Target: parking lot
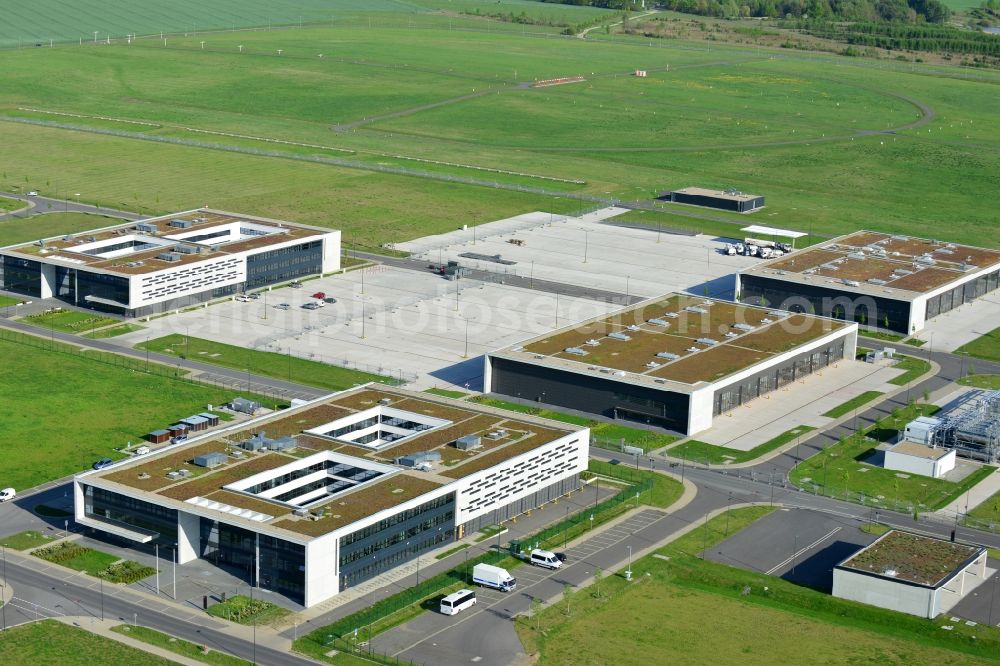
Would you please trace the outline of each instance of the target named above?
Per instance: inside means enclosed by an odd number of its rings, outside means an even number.
[[[732,275],[739,269],[757,264],[760,259],[724,255],[720,251],[728,241],[709,235],[690,236],[658,232],[655,227],[639,229],[613,225],[614,218],[625,209],[609,209],[607,216],[597,212],[577,218],[538,212],[480,225],[475,228],[398,244],[398,248],[410,251],[424,260],[435,262],[455,260],[479,269],[602,289],[646,297],[657,296],[670,291],[689,291],[695,294],[726,298],[733,297],[734,282]],[[471,259],[460,255],[472,252],[495,260]],[[734,236],[742,234],[734,224]],[[496,263],[496,254],[505,263]]]
[[[248,302],[232,301],[143,323],[147,329],[116,339],[127,345],[173,333],[197,337],[258,350],[277,352],[414,380],[416,388],[454,386],[479,390],[482,379],[482,353],[569,323],[608,312],[613,306],[599,301],[568,297],[466,278],[449,281],[433,273],[383,266],[376,266],[305,282],[301,288],[287,287],[266,292],[261,298]],[[312,311],[303,308],[319,292],[337,301]]]

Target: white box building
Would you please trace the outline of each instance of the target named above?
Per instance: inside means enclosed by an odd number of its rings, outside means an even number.
[[[950,610],[968,593],[987,579],[987,550],[983,547],[966,545],[900,531],[892,530],[835,567],[833,573],[833,596],[931,619]]]
[[[885,451],[884,468],[887,469],[935,478],[940,478],[955,468],[956,461],[956,453],[954,449],[937,448],[903,440]]]

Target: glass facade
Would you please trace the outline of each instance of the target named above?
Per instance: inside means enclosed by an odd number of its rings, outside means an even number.
[[[1000,270],[978,278],[963,285],[928,299],[926,303],[925,317],[927,320],[949,311],[967,302],[971,301],[997,289],[1000,284]]]
[[[42,278],[40,262],[19,257],[4,256],[0,258],[0,287],[10,291],[40,298]]]
[[[323,244],[321,240],[317,240],[290,247],[261,253],[247,257],[247,274],[246,289],[250,289],[321,272],[323,253]]]
[[[844,358],[845,348],[845,341],[842,337],[825,347],[801,354],[778,366],[773,367],[734,384],[725,387],[716,391],[714,396],[713,415],[719,415],[765,394],[785,386],[803,377]]]
[[[219,566],[227,566],[240,570],[251,584],[255,582],[262,588],[282,594],[299,603],[304,603],[305,565],[305,546],[202,517],[200,521],[200,545],[199,556]],[[259,568],[259,581],[255,581],[258,564]]]
[[[455,538],[455,494],[451,493],[400,513],[345,536],[340,539],[340,582],[342,590],[369,579],[416,557],[421,553],[436,547]]]
[[[84,507],[85,515],[90,518],[118,523],[148,531],[157,532],[159,536],[154,539],[154,543],[174,545],[177,541],[178,511],[99,488],[87,485],[84,489]]]

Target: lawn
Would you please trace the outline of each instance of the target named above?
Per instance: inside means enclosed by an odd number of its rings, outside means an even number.
[[[645,452],[666,446],[677,440],[677,436],[591,419],[587,417],[502,400],[485,396],[476,396],[470,400],[477,403],[497,408],[559,421],[575,425],[589,427],[591,431],[591,445],[620,452],[623,440],[625,445],[639,447]]]
[[[5,308],[9,306],[14,306],[22,302],[24,300],[19,297],[13,297],[2,295],[0,295],[0,308]]]
[[[104,339],[118,336],[142,330],[145,327],[135,324],[128,323],[123,325],[114,326],[85,334],[83,337],[90,339]]]
[[[916,416],[933,414],[939,408],[929,405],[913,405],[897,410],[862,433],[848,437],[796,466],[789,475],[790,481],[803,490],[877,507],[881,506],[908,512],[920,512],[931,511],[944,506],[997,469],[985,465],[958,483],[946,480],[899,473],[868,462],[879,442],[892,441],[903,427]]]
[[[79,233],[120,223],[120,219],[106,217],[94,214],[74,213],[52,213],[24,218],[19,217],[0,221],[0,246],[32,242],[42,239]]]
[[[62,542],[56,545],[34,551],[33,555],[42,559],[79,571],[95,576],[102,572],[119,560],[119,558],[97,550],[80,546],[72,542]]]
[[[903,386],[929,372],[931,368],[930,363],[924,359],[908,356],[902,356],[898,362],[892,368],[905,371],[902,374],[888,381],[888,383],[896,385]]]
[[[810,426],[800,425],[765,442],[747,451],[742,451],[708,443],[696,440],[691,440],[667,450],[670,457],[711,464],[723,464],[742,463],[755,459],[803,436],[816,428]]]
[[[878,391],[865,391],[857,396],[829,410],[823,415],[829,418],[837,418],[849,413],[854,410],[861,407],[883,395],[883,393]]]
[[[965,353],[971,356],[1000,363],[1000,327],[993,330],[959,348],[955,353]]]
[[[153,655],[143,651],[54,620],[43,620],[39,622],[8,628],[0,642],[0,663],[15,665],[42,664],[50,665],[69,664],[99,664],[103,666],[132,666],[139,664],[154,666],[173,666],[175,662]]]
[[[26,205],[25,203],[19,200],[0,196],[0,213],[6,213],[14,210],[18,210]]]
[[[289,610],[270,602],[259,599],[255,599],[242,595],[235,595],[222,602],[210,606],[207,612],[211,615],[241,624],[268,624],[276,621],[289,614]]]
[[[983,375],[969,375],[958,380],[957,383],[967,386],[992,390],[1000,390],[1000,375],[981,374]]]
[[[30,315],[21,320],[26,323],[43,328],[69,333],[82,334],[94,329],[114,324],[118,320],[95,313],[88,313],[71,310],[56,309],[47,312]]]
[[[209,387],[184,380],[138,372],[130,366],[115,365],[98,359],[118,361],[120,357],[81,355],[75,348],[57,343],[54,347],[45,339],[25,337],[39,347],[11,341],[11,333],[5,332],[0,340],[0,357],[4,358],[4,380],[0,385],[0,404],[4,405],[0,420],[0,456],[4,460],[3,485],[22,490],[90,468],[94,461],[102,457],[121,458],[115,449],[139,441],[145,433],[173,423],[180,418],[204,411],[207,404],[223,404],[234,396],[231,390]],[[36,439],[42,429],[45,433],[44,442]],[[37,445],[25,447],[25,441],[33,441]]]
[[[53,537],[48,536],[40,532],[32,530],[26,531],[0,538],[0,543],[4,546],[15,550],[22,551],[42,546],[54,540]]]
[[[249,666],[251,662],[211,649],[206,654],[201,646],[146,627],[123,624],[112,627],[112,631],[174,653],[183,657],[215,666]]]
[[[974,519],[991,523],[1000,527],[1000,492],[998,492],[979,505],[969,511],[968,516]]]
[[[934,622],[844,600],[776,578],[703,560],[696,555],[770,511],[767,506],[731,510],[656,552],[659,557],[648,556],[632,563],[633,580],[627,583],[622,575],[607,576],[597,585],[571,591],[570,598],[543,609],[539,617],[519,617],[516,628],[527,653],[540,655],[540,663],[558,665],[681,663],[817,663],[853,663],[969,664],[992,663],[1000,643],[995,628],[956,626],[952,632],[940,631],[941,621]],[[711,631],[706,631],[706,618],[711,618]]]
[[[462,391],[435,388],[425,389],[425,392],[435,395],[456,399],[461,399],[471,395]]]
[[[75,44],[2,53],[1,117],[82,127],[88,131],[0,121],[5,164],[0,187],[35,187],[51,194],[163,213],[202,204],[341,228],[347,241],[376,246],[533,210],[572,211],[581,205],[566,194],[648,200],[657,191],[693,184],[767,193],[767,223],[830,235],[865,226],[914,235],[936,228],[949,240],[998,245],[998,214],[978,199],[1000,167],[1000,132],[994,119],[998,101],[994,74],[880,62],[813,54],[806,58],[766,58],[750,47],[662,40],[609,44],[594,40],[537,38],[531,34],[554,28],[495,22],[457,15],[457,11],[510,12],[577,24],[602,15],[597,10],[508,1],[498,8],[488,3],[396,2],[359,3],[353,0],[305,29],[180,35],[142,39],[128,45],[114,39],[115,22],[141,33],[145,6],[115,8],[115,20],[100,20],[112,44]],[[257,0],[245,8],[196,18],[186,0],[175,11],[189,33],[215,22],[240,23],[298,13],[275,10],[262,18]],[[584,84],[534,90],[516,83],[571,74],[586,75]],[[928,126],[884,135],[871,133],[912,123],[921,114],[910,98],[926,104],[937,114]],[[90,24],[94,0],[86,0],[66,28],[78,38],[80,26]],[[704,231],[720,233],[726,214],[684,210],[705,219]],[[505,190],[444,181],[457,177],[499,183]],[[701,223],[678,210],[667,214],[688,229]],[[36,22],[35,11],[9,18],[10,26]],[[308,24],[317,0],[304,0],[303,21]],[[643,80],[626,74],[639,65],[651,73]],[[421,10],[447,8],[448,15]]]
[[[143,349],[230,368],[244,370],[248,369],[255,374],[337,391],[372,381],[391,383],[397,383],[393,378],[303,359],[280,353],[259,351],[179,334],[172,334],[135,345],[139,349]]]

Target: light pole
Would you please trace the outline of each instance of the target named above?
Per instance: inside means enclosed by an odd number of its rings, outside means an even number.
[[[630,544],[627,548],[628,548],[628,567],[625,573],[626,581],[630,581],[632,577],[631,563],[632,557],[632,549]]]
[[[589,231],[584,228],[585,239],[585,243],[583,263],[587,263],[588,258],[589,240]]]
[[[160,593],[160,576],[159,578],[160,570],[159,568],[160,564],[160,560],[158,552],[158,543],[154,545],[154,551],[156,563],[155,583],[156,593],[158,597]]]
[[[6,622],[6,605],[5,596],[7,583],[6,582],[6,544],[3,544],[0,548],[3,558],[3,572],[2,570],[3,586],[2,591],[0,591],[0,612],[2,612],[2,627],[0,630],[5,631],[7,627]]]

